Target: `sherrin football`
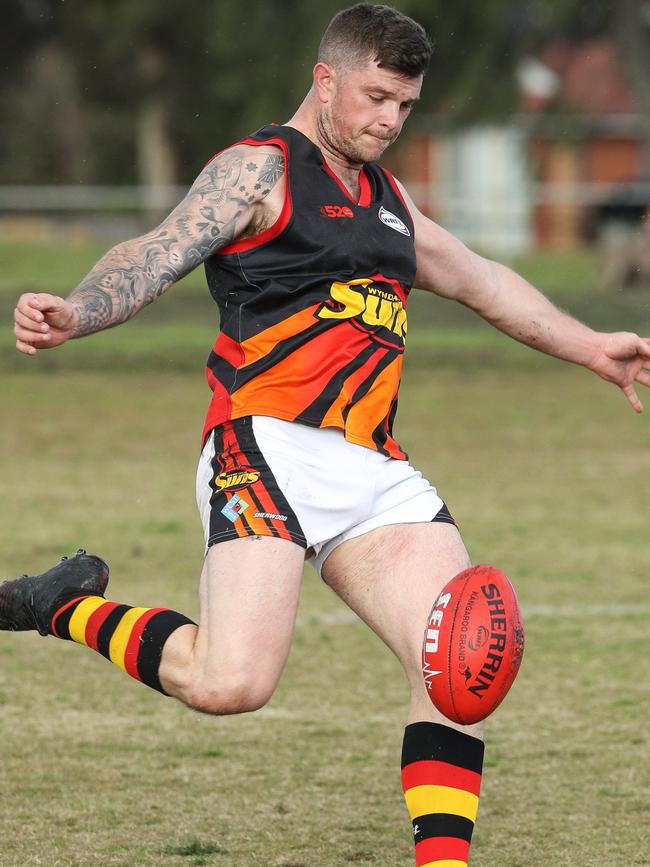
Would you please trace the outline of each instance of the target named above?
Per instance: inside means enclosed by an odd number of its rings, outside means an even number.
[[[519,604],[512,584],[502,572],[490,565],[478,565],[456,575],[443,589],[433,607],[427,623],[423,645],[423,674],[429,697],[438,710],[449,719],[464,725],[475,723],[489,716],[506,696],[519,670],[524,650],[524,632]]]

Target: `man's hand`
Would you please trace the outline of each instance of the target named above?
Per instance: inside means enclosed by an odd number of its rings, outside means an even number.
[[[585,365],[604,379],[618,385],[623,391],[634,410],[639,413],[643,411],[643,405],[636,393],[634,383],[650,387],[650,339],[640,337],[633,333],[620,332],[602,335],[602,346],[591,362]]]
[[[26,293],[19,297],[14,313],[14,330],[17,350],[28,355],[35,355],[39,349],[50,348],[61,345],[74,335],[74,311],[71,303],[60,297],[45,293]]]

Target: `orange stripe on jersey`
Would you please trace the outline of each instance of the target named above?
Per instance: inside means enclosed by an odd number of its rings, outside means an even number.
[[[331,426],[345,429],[345,422],[343,416],[343,412],[349,404],[352,396],[356,390],[370,375],[379,362],[386,355],[387,349],[380,348],[367,360],[365,364],[347,378],[344,383],[339,396],[325,415],[322,423],[323,427]]]
[[[355,357],[368,343],[368,337],[345,321],[314,337],[267,371],[255,377],[231,394],[233,417],[256,414],[271,414],[278,417],[293,420],[308,406],[327,389],[327,385],[339,370]],[[342,342],[351,353],[342,357],[340,351]],[[337,358],[337,366],[332,365],[332,358]]]
[[[314,314],[319,305],[312,305],[266,329],[238,345],[243,354],[243,366],[248,365],[264,357],[276,347],[278,343],[285,339],[301,333],[316,323]]]
[[[386,409],[396,396],[400,379],[402,364],[402,356],[400,355],[393,360],[376,378],[368,393],[362,399],[351,407],[347,417],[346,432],[354,439],[359,439],[363,441],[372,440],[372,433],[379,424],[385,419]]]

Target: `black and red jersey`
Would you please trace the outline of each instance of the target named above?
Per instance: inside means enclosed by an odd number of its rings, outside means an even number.
[[[207,378],[213,393],[203,435],[225,421],[251,415],[266,415],[318,427],[340,427],[347,439],[401,460],[407,457],[392,436],[407,326],[406,302],[416,271],[413,222],[392,175],[375,164],[366,164],[360,172],[360,200],[354,200],[311,140],[292,127],[269,125],[241,142],[250,146],[276,145],[284,151],[286,188],[283,210],[273,226],[262,233],[228,244],[205,262],[208,285],[220,311],[221,329],[207,363]]]

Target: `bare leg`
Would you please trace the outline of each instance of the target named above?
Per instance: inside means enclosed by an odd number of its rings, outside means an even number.
[[[421,656],[423,635],[429,613],[441,589],[455,574],[470,566],[469,557],[458,531],[453,525],[433,522],[393,525],[380,528],[344,543],[334,550],[324,564],[323,575],[325,581],[376,633],[395,654],[402,664],[410,686],[410,704],[408,721],[429,720],[455,726],[479,738],[482,725],[461,727],[443,717],[433,706],[428,696],[421,672]]]
[[[164,690],[192,707],[209,713],[226,714],[254,710],[263,705],[273,693],[288,657],[295,623],[305,551],[293,542],[269,537],[248,537],[221,543],[210,548],[206,557],[200,584],[200,623],[198,627],[184,625],[171,635],[164,648],[159,673]]]
[[[400,660],[410,685],[410,704],[402,751],[402,786],[412,822],[417,864],[443,864],[466,865],[478,806],[483,758],[482,724],[464,727],[450,721],[437,711],[429,699],[421,672],[421,651],[425,627],[430,610],[445,583],[471,563],[457,529],[453,525],[436,522],[385,526],[348,542],[335,549],[325,562],[323,572],[325,580],[335,591],[382,639]]]

